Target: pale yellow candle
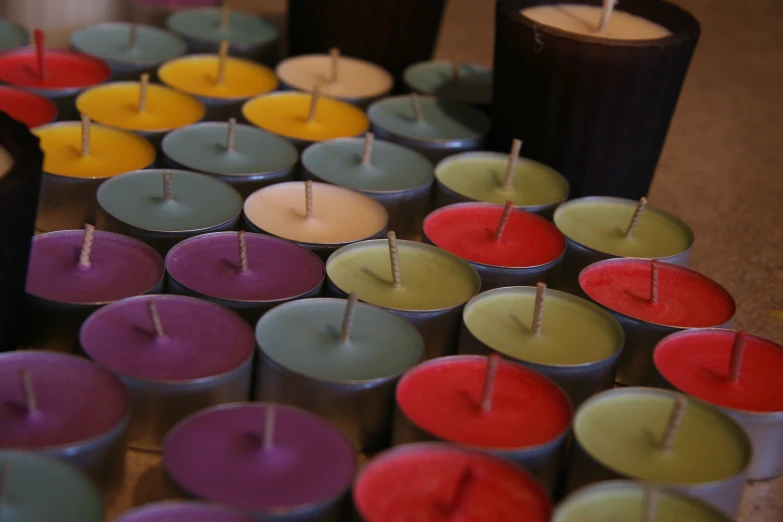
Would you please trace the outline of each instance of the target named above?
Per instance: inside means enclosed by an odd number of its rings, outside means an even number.
[[[609,18],[606,28],[602,31],[600,27],[603,11],[601,7],[587,5],[563,3],[537,6],[521,10],[521,14],[541,24],[572,33],[611,40],[643,40],[664,38],[671,35],[671,31],[660,25],[641,17],[615,9]]]
[[[295,89],[309,92],[315,84],[319,84],[324,95],[347,100],[355,100],[378,97],[389,93],[393,85],[393,80],[391,76],[385,69],[369,62],[354,58],[340,56],[336,57],[336,77],[332,77],[333,58],[325,54],[314,54],[288,58],[279,64],[276,69],[276,73],[283,83]]]
[[[14,159],[8,151],[4,147],[0,146],[0,179],[7,175],[10,171],[14,164]]]
[[[201,97],[225,99],[237,99],[248,98],[273,91],[278,87],[278,81],[273,71],[267,67],[248,60],[232,57],[226,57],[223,81],[218,81],[219,58],[217,54],[213,55],[189,55],[164,63],[158,70],[158,77],[161,82],[177,90]]]

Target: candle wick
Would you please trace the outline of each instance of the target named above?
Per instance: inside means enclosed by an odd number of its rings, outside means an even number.
[[[358,299],[357,294],[352,292],[349,296],[347,301],[339,338],[340,341],[344,342],[348,340],[350,336],[355,315],[355,310]]]
[[[361,163],[362,166],[369,166],[371,163],[372,147],[374,139],[374,134],[368,131],[365,135]]]
[[[78,267],[82,269],[87,269],[91,267],[91,253],[93,245],[95,227],[89,224],[85,224],[81,250],[78,263]]]
[[[339,77],[339,70],[340,50],[337,48],[331,48],[329,54],[330,52],[330,71],[329,82],[333,83],[337,81]]]
[[[678,395],[675,402],[668,419],[663,436],[660,443],[661,449],[665,452],[669,452],[672,448],[674,444],[681,424],[684,418],[687,406],[687,401],[684,395]]]
[[[156,304],[153,300],[148,300],[148,312],[154,328],[157,341],[158,340],[165,340],[167,337],[163,328]]]
[[[470,492],[473,488],[477,480],[477,476],[470,467],[466,467],[458,479],[457,485],[450,501],[445,510],[447,516],[455,516],[463,509]]]
[[[537,283],[533,317],[532,330],[534,335],[540,336],[543,320],[545,293],[547,286],[545,283]]]
[[[29,370],[25,369],[21,369],[20,375],[25,403],[25,407],[28,415],[33,415],[38,411],[37,400],[34,390],[33,382]]]
[[[264,423],[263,450],[267,451],[273,447],[274,443],[274,438],[276,415],[276,407],[272,405],[267,405],[265,409],[266,413]]]
[[[657,303],[659,298],[659,264],[658,260],[651,260],[651,282],[650,301],[653,303]]]
[[[227,135],[227,139],[226,146],[227,151],[231,151],[234,150],[235,137],[236,125],[236,118],[231,117],[228,121]]]
[[[644,522],[655,522],[657,517],[658,499],[658,492],[653,486],[648,486],[645,488],[644,505]]]
[[[90,156],[90,152],[91,146],[90,140],[91,122],[89,115],[83,114],[81,117],[81,153],[82,157],[86,157]]]
[[[395,231],[388,231],[387,236],[389,249],[393,283],[397,287],[401,287],[401,281],[399,261],[399,252]]]
[[[47,75],[45,56],[45,42],[44,40],[45,36],[42,30],[36,29],[34,32],[34,39],[38,73],[41,80],[45,79]]]
[[[137,45],[137,38],[138,26],[136,22],[131,22],[129,29],[129,49],[135,49]]]
[[[146,110],[149,75],[148,73],[143,73],[140,78],[140,85],[138,107],[138,112],[143,112]]]
[[[729,380],[735,384],[739,382],[739,381],[744,354],[746,337],[744,332],[737,332],[735,335],[731,351],[731,355],[729,373]]]
[[[512,143],[512,147],[510,152],[502,187],[505,190],[509,190],[512,186],[518,160],[522,144],[522,141],[518,139],[514,139]]]
[[[220,29],[225,29],[229,26],[230,18],[230,8],[228,4],[227,0],[222,1],[220,11],[221,10]]]
[[[173,178],[171,173],[167,172],[162,175],[163,185],[163,197],[164,201],[171,201],[174,199],[173,194]]]
[[[461,80],[460,62],[456,60],[453,60],[450,62],[451,66],[452,79],[454,83],[459,83]]]
[[[225,75],[229,48],[229,42],[227,41],[220,42],[218,58],[218,65],[216,79],[218,85],[223,84],[225,79]]]
[[[424,122],[424,116],[419,97],[416,93],[410,93],[410,99],[416,120],[419,122]]]
[[[316,118],[317,109],[318,103],[320,99],[321,93],[321,85],[317,84],[313,86],[311,96],[311,100],[307,117],[307,122],[313,122]]]
[[[599,32],[604,33],[607,28],[615,6],[618,0],[603,0],[603,3],[601,17],[598,28]]]
[[[240,271],[241,273],[245,273],[249,272],[249,268],[247,252],[246,235],[246,231],[238,231],[238,247],[239,251]]]
[[[642,197],[639,202],[636,208],[627,228],[624,236],[627,238],[632,236],[633,232],[637,225],[648,202],[646,198]]]
[[[495,384],[501,356],[495,353],[487,357],[487,363],[485,372],[481,403],[481,411],[486,412],[491,411],[492,407]]]
[[[12,465],[10,461],[4,461],[0,466],[0,507],[6,506],[8,503]]]
[[[493,239],[497,241],[501,239],[513,209],[513,205],[512,201],[506,201],[505,205],[500,218],[493,235]]]
[[[313,196],[312,181],[308,180],[309,181],[305,181],[305,204],[305,218],[308,219],[313,216]]]

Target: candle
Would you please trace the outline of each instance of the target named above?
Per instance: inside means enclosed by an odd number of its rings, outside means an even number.
[[[562,500],[555,511],[552,522],[604,522],[608,520],[641,520],[648,522],[659,520],[669,522],[731,522],[731,519],[715,508],[697,499],[669,489],[652,488],[638,482],[619,480],[613,480],[586,486]],[[648,513],[654,513],[653,518],[645,518]],[[654,507],[648,508],[649,502],[654,502]]]
[[[699,401],[688,401],[685,396],[664,390],[630,387],[605,391],[593,397],[577,410],[573,424],[574,442],[566,487],[570,491],[585,484],[613,478],[631,478],[673,488],[696,497],[720,509],[733,518],[737,510],[745,481],[745,473],[751,457],[751,443],[742,428],[719,410]]]
[[[738,422],[749,435],[753,444],[753,458],[748,473],[749,480],[766,480],[783,474],[783,391],[779,378],[783,370],[783,346],[754,335],[719,329],[699,329],[679,332],[666,337],[657,344],[653,357],[655,371],[651,382],[669,388],[673,388],[715,405]]]
[[[395,420],[393,441],[395,445],[424,440],[440,440],[480,449],[523,465],[551,490],[555,487],[572,415],[572,407],[565,393],[549,379],[538,373],[513,363],[499,360],[499,356],[484,357],[463,355],[439,358],[419,365],[407,372],[401,379],[396,392],[398,415]]]
[[[242,196],[246,197],[262,187],[279,182],[289,181],[293,179],[293,170],[299,158],[297,150],[289,141],[270,133],[249,125],[236,124],[233,120],[227,123],[213,122],[194,124],[171,132],[165,136],[162,142],[163,161],[170,167],[203,172],[228,183],[238,190]]]
[[[88,474],[99,486],[111,489],[121,484],[124,467],[124,443],[128,425],[130,398],[120,382],[114,375],[91,362],[77,356],[41,351],[21,351],[0,354],[0,398],[5,407],[0,410],[0,448],[22,449],[29,452],[55,457],[71,464]]]
[[[594,304],[573,295],[548,289],[541,283],[538,287],[518,287],[500,288],[482,293],[467,304],[464,311],[462,332],[460,339],[459,352],[484,354],[497,352],[505,357],[518,362],[549,377],[564,389],[576,407],[593,394],[613,387],[615,368],[625,341],[621,326],[612,316]]]
[[[331,183],[360,191],[381,203],[389,214],[388,228],[395,231],[400,239],[416,239],[421,235],[422,222],[430,206],[431,188],[434,179],[432,165],[425,157],[414,151],[387,141],[375,140],[373,134],[367,133],[364,139],[335,139],[311,145],[303,152],[302,165],[305,178]]]
[[[619,362],[617,380],[622,383],[632,385],[646,385],[651,368],[654,347],[664,336],[683,329],[727,326],[731,324],[736,308],[735,301],[727,291],[716,282],[694,271],[673,264],[636,259],[615,259],[598,262],[584,269],[580,277],[580,286],[589,298],[609,310],[623,326],[628,342]]]
[[[550,273],[558,267],[565,253],[566,247],[565,238],[552,223],[536,215],[522,211],[514,211],[510,200],[505,207],[482,203],[465,203],[445,206],[429,214],[424,222],[424,240],[448,251],[470,262],[480,274],[482,291],[508,286],[524,286],[548,281]]]
[[[290,57],[278,64],[275,72],[284,86],[301,91],[311,92],[314,85],[320,85],[322,93],[327,96],[365,106],[374,100],[388,94],[393,86],[393,78],[386,70],[379,66],[364,60],[340,55],[339,49],[333,49],[330,54],[312,54]]]
[[[467,522],[493,521],[504,522],[524,520],[528,522],[547,522],[550,518],[552,509],[548,494],[536,480],[521,468],[496,457],[441,443],[423,443],[402,446],[387,451],[372,459],[357,478],[353,491],[354,504],[361,520],[369,522],[388,522],[418,518],[432,522],[445,522],[456,519]]]
[[[298,148],[303,148],[311,143],[337,138],[359,136],[369,129],[369,121],[362,111],[350,104],[333,99],[297,92],[279,92],[249,100],[242,108],[242,114],[248,122],[265,130],[292,140]]]
[[[144,241],[164,255],[179,241],[203,233],[224,230],[235,230],[238,226],[243,202],[239,193],[226,183],[208,176],[192,172],[160,169],[129,172],[109,179],[98,188],[97,199],[99,205],[98,228],[124,234]]]
[[[3,475],[2,494],[3,501],[0,505],[0,514],[15,522],[37,522],[43,520],[56,520],[60,522],[104,522],[104,503],[100,493],[93,483],[71,466],[62,463],[52,458],[21,451],[0,450],[0,475]]]
[[[627,12],[614,9],[605,25],[601,20],[605,10],[598,6],[574,4],[557,4],[541,5],[522,9],[521,14],[537,23],[566,32],[607,40],[648,40],[664,38],[672,34],[670,30],[659,24]]]
[[[404,81],[409,90],[422,94],[434,96],[440,99],[477,106],[483,108],[490,108],[492,97],[492,70],[475,64],[469,64],[444,60],[432,60],[413,64],[404,70],[403,77]]]
[[[279,306],[262,317],[256,328],[256,338],[259,348],[256,370],[255,400],[282,403],[312,411],[341,429],[359,449],[388,446],[394,409],[394,391],[401,374],[422,360],[424,343],[418,331],[406,321],[385,310],[358,302],[354,298],[347,301],[335,299],[306,299]]]
[[[175,427],[166,439],[163,452],[164,466],[168,475],[182,490],[195,497],[220,503],[240,509],[257,518],[291,516],[304,521],[327,520],[342,520],[342,501],[350,487],[356,467],[356,456],[350,443],[338,430],[312,414],[282,405],[250,403],[235,403],[211,408],[192,415]]]
[[[130,11],[128,19],[162,28],[165,28],[165,22],[170,14],[182,9],[189,9],[214,6],[221,4],[221,0],[130,0],[129,5]]]
[[[247,400],[249,396],[253,354],[255,346],[252,331],[242,318],[219,305],[191,297],[159,295],[123,299],[94,312],[83,324],[80,334],[80,343],[84,352],[95,362],[115,374],[123,383],[132,399],[129,446],[157,452],[171,427],[190,414],[214,405]]]
[[[411,95],[389,97],[374,103],[369,107],[367,113],[372,123],[373,132],[381,139],[387,139],[418,151],[435,163],[450,155],[480,148],[491,125],[489,118],[481,112],[471,107],[430,97]]]
[[[118,518],[115,522],[159,522],[163,521],[172,522],[254,522],[253,518],[232,509],[210,503],[194,501],[166,501],[151,503],[138,507],[126,512]]]
[[[305,249],[286,241],[258,234],[226,232],[217,232],[190,238],[176,245],[166,257],[167,283],[169,292],[196,296],[217,302],[239,313],[253,327],[263,313],[277,305],[287,301],[319,295],[324,277],[324,266],[318,257]]]
[[[13,118],[23,123],[29,128],[33,128],[53,122],[57,116],[57,107],[52,101],[45,97],[28,91],[11,87],[0,86],[0,111],[4,112]]]
[[[78,332],[84,319],[100,306],[131,296],[161,291],[164,271],[163,260],[152,248],[137,240],[108,232],[94,232],[90,225],[84,231],[74,230],[53,232],[35,236],[32,242],[25,300],[28,342],[32,347],[77,352],[79,347]]]
[[[74,32],[70,37],[71,48],[103,60],[111,67],[113,80],[135,80],[143,73],[151,73],[162,63],[186,54],[186,44],[182,39],[166,31],[153,27],[136,23],[108,22],[89,26]]]
[[[29,36],[26,30],[21,26],[10,22],[6,20],[0,19],[0,51],[5,51],[24,46],[28,44],[29,40]]]
[[[326,264],[330,293],[341,296],[356,292],[359,299],[367,303],[387,309],[412,322],[419,330],[425,340],[425,358],[429,359],[455,353],[459,324],[459,319],[463,306],[478,292],[480,284],[479,276],[472,266],[452,254],[432,246],[410,241],[397,241],[394,233],[390,231],[388,240],[365,241],[343,247],[331,256]]]
[[[302,182],[288,182],[273,185],[260,189],[247,198],[244,207],[246,222],[251,229],[296,242],[325,258],[332,252],[344,245],[370,238],[378,237],[385,231],[389,215],[380,203],[356,191],[324,183]],[[308,183],[312,187],[308,196]]]
[[[41,140],[41,148],[45,155],[41,193],[36,228],[46,231],[81,228],[85,222],[94,222],[96,209],[96,192],[101,183],[107,178],[123,173],[149,167],[155,161],[155,149],[147,140],[131,133],[102,126],[73,122],[63,122],[36,128],[34,132]]]

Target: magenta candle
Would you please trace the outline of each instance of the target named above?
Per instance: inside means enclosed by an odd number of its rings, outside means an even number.
[[[0,421],[0,448],[20,449],[56,457],[69,462],[87,473],[101,486],[113,487],[121,480],[124,460],[124,442],[130,410],[129,396],[119,380],[115,376],[86,359],[66,354],[37,351],[20,351],[0,354]]]
[[[148,504],[126,512],[114,522],[237,522],[256,522],[253,518],[229,508],[214,504],[194,501],[168,501]]]
[[[356,456],[352,445],[338,430],[314,415],[294,408],[268,403],[240,403],[210,408],[185,419],[170,432],[163,449],[164,468],[173,481],[189,495],[235,507],[257,517],[299,515],[301,521],[327,520],[330,515],[341,521],[342,500],[350,487],[356,467]]]
[[[11,87],[0,86],[0,111],[5,112],[13,118],[25,124],[27,127],[32,128],[53,122],[57,116],[57,107],[52,101],[45,97],[32,92]]]

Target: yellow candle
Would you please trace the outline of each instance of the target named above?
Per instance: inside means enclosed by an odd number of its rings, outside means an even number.
[[[278,87],[278,81],[273,71],[267,67],[251,61],[232,57],[226,57],[223,81],[218,83],[218,55],[191,55],[165,62],[158,70],[158,77],[161,82],[173,88],[196,96],[223,99],[237,99],[248,98],[273,91]]]
[[[32,131],[40,138],[40,145],[45,155],[43,170],[49,173],[76,178],[108,178],[126,172],[143,169],[152,164],[155,158],[155,149],[146,139],[132,133],[98,125],[91,125],[90,134],[90,149],[88,155],[82,155],[81,122],[63,122],[39,127]]]
[[[339,138],[359,136],[369,129],[369,121],[363,111],[348,103],[324,97],[319,98],[313,119],[308,119],[312,99],[312,95],[298,92],[281,92],[255,98],[247,102],[242,109],[243,116],[251,123],[275,134],[289,138],[306,141],[320,141]]]
[[[135,131],[165,131],[183,127],[198,122],[204,117],[205,108],[202,102],[192,96],[161,85],[149,84],[146,91],[146,101],[142,110],[139,109],[141,84],[137,82],[117,82],[91,88],[82,93],[76,100],[76,107],[80,113],[89,115],[92,120],[108,126]]]

